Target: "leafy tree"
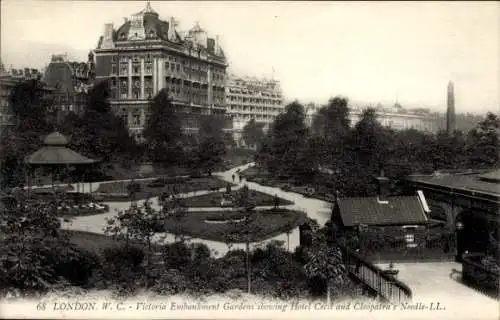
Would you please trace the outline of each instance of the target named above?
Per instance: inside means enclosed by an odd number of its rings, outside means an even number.
[[[378,121],[375,109],[367,108],[363,113],[360,121],[356,124],[352,133],[350,146],[354,152],[354,157],[358,163],[362,164],[364,168],[369,169],[370,173],[378,172],[383,163],[385,162],[390,138],[389,132]]]
[[[146,285],[149,286],[150,280],[148,270],[151,266],[151,258],[153,254],[152,242],[152,238],[158,230],[158,224],[166,218],[165,210],[159,211],[152,208],[150,200],[147,200],[140,206],[134,201],[129,208],[123,211],[119,212],[116,218],[108,219],[107,221],[107,225],[104,230],[106,234],[109,234],[118,239],[125,239],[127,248],[130,240],[134,240],[147,246],[147,250],[145,272],[144,276]]]
[[[305,124],[305,113],[304,108],[299,102],[294,102],[286,107],[286,112],[279,115],[272,125],[269,135],[269,142],[266,142],[266,147],[269,152],[266,157],[268,170],[274,174],[280,176],[293,176],[302,177],[308,174],[312,169],[310,165],[307,153],[306,154],[307,147],[306,143],[309,132]]]
[[[91,271],[97,264],[97,258],[71,245],[67,236],[60,229],[61,225],[57,214],[55,201],[43,202],[26,202],[20,194],[17,202],[23,205],[12,206],[0,216],[0,264],[0,289],[19,289],[23,294],[40,293],[69,283],[81,284],[87,281]]]
[[[332,287],[342,287],[346,282],[346,268],[343,262],[341,250],[335,246],[328,245],[324,236],[318,237],[316,236],[313,242],[309,256],[308,262],[305,264],[304,269],[305,273],[311,278],[316,277],[327,283],[327,304],[331,306],[331,297]]]
[[[252,119],[246,123],[243,129],[243,134],[242,132],[244,142],[247,146],[254,147],[258,146],[262,140],[265,134],[263,129],[264,125],[263,123],[258,123],[254,120],[256,119]]]
[[[473,167],[494,168],[500,167],[499,150],[500,120],[498,116],[490,112],[489,112],[483,121],[479,122],[477,126],[469,132],[469,137],[468,141],[470,156],[469,164]]]
[[[96,84],[91,90],[90,89],[86,107],[82,115],[69,114],[61,126],[62,133],[69,137],[70,142],[69,147],[89,157],[100,159],[106,162],[114,160],[134,159],[138,158],[138,151],[136,143],[130,135],[126,125],[123,120],[113,113],[109,105],[108,99],[109,95],[109,86],[108,82],[104,81]]]
[[[23,120],[36,119],[43,122],[44,121],[48,110],[52,105],[52,101],[49,97],[43,83],[37,79],[31,79],[19,83],[14,86],[9,97],[9,102],[13,113],[18,121],[18,125],[25,126],[28,124],[23,123]],[[30,123],[38,127],[36,122],[34,123]]]
[[[147,121],[143,134],[149,147],[152,160],[159,163],[171,164],[176,163],[181,155],[181,150],[180,141],[182,134],[180,120],[176,112],[168,93],[167,89],[162,89],[153,99],[150,103],[150,108],[151,114]]]
[[[101,81],[96,83],[88,93],[87,98],[87,103],[86,112],[91,110],[101,114],[106,114],[111,112],[111,108],[107,100],[109,97],[109,83],[105,81]]]
[[[43,84],[38,80],[29,80],[15,85],[10,95],[9,99],[10,105],[13,111],[15,120],[15,126],[2,133],[0,143],[0,172],[3,178],[2,185],[8,187],[20,186],[25,179],[26,174],[24,161],[25,157],[43,146],[43,138],[53,130],[53,124],[49,123],[47,118],[47,114],[52,103],[50,98],[45,91]]]
[[[223,131],[224,125],[224,119],[214,115],[203,116],[199,130],[200,138],[197,155],[197,161],[198,159],[197,167],[201,168],[209,172],[209,174],[219,166],[223,162],[223,158],[226,153],[226,149],[225,136]]]
[[[434,170],[445,169],[458,169],[463,168],[466,164],[467,151],[466,138],[460,131],[456,131],[451,135],[444,131],[440,131],[436,134],[434,143],[431,146],[430,154],[432,155],[433,165]],[[426,148],[426,146],[421,146],[421,148]]]

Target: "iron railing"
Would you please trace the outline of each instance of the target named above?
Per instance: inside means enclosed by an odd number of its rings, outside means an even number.
[[[345,261],[346,268],[350,275],[354,277],[361,282],[377,293],[377,296],[391,303],[399,304],[404,301],[408,301],[412,299],[412,292],[410,288],[402,282],[398,280],[393,276],[364,259],[354,252],[344,247],[342,249]]]
[[[500,291],[500,266],[498,260],[479,253],[472,253],[470,254],[465,254],[462,258],[462,281],[466,284],[471,286],[487,294],[491,294],[498,298]]]

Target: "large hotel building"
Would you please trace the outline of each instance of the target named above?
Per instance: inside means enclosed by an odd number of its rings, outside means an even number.
[[[176,111],[182,113],[182,128],[188,132],[196,132],[202,115],[213,114],[225,117],[225,82],[227,63],[224,53],[219,44],[218,37],[212,38],[197,24],[184,35],[177,28],[178,23],[174,18],[164,21],[159,18],[159,14],[154,11],[148,2],[145,9],[133,15],[115,30],[112,24],[105,24],[104,34],[100,39],[95,51],[96,67],[96,79],[109,79],[111,87],[111,96],[110,103],[115,111],[128,123],[131,133],[140,139],[148,113],[148,99],[153,98],[162,88],[167,88],[176,107]]]
[[[265,132],[268,130],[269,126],[275,119],[278,114],[284,111],[284,106],[280,83],[276,80],[260,79],[253,77],[239,77],[231,75],[227,78],[226,89],[226,94],[227,114],[233,119],[233,135],[238,146],[243,144],[242,137],[243,127],[252,119],[259,123],[263,123]]]

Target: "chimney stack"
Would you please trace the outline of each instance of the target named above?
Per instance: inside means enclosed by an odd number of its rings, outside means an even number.
[[[105,24],[103,40],[101,47],[103,49],[110,49],[114,48],[113,35],[114,32],[112,23],[109,23]]]
[[[378,198],[379,202],[388,202],[388,197],[390,193],[390,182],[388,178],[384,176],[384,171],[382,168],[380,175],[377,179],[378,183]]]

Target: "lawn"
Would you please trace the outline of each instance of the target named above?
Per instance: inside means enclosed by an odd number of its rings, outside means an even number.
[[[68,235],[71,243],[82,249],[87,250],[96,254],[101,255],[105,249],[114,247],[118,245],[125,245],[125,240],[114,239],[113,237],[106,235],[102,234],[98,234],[84,231],[70,230],[63,230],[64,233]],[[136,241],[130,241],[129,245],[139,245],[141,246],[146,245]],[[154,248],[160,248],[160,246],[152,244]]]
[[[165,221],[164,228],[165,231],[173,234],[189,236],[213,241],[226,242],[227,234],[232,237],[234,243],[242,243],[246,241],[246,236],[243,231],[247,222],[235,222],[244,218],[242,213],[235,211],[221,211],[219,212],[192,212],[182,217],[169,218]],[[253,230],[250,236],[250,242],[257,242],[265,240],[294,229],[306,221],[307,216],[301,212],[282,209],[270,210],[255,211],[249,224],[249,228]],[[212,223],[216,221],[220,223]]]
[[[224,192],[215,192],[209,194],[186,198],[181,201],[185,207],[219,207],[221,202],[222,197],[224,194]],[[255,206],[274,206],[274,196],[268,195],[268,194],[253,190],[249,190],[249,201]],[[285,199],[279,198],[279,205],[291,205],[295,203]],[[231,195],[234,199],[237,195],[238,191],[232,191]]]
[[[228,183],[215,177],[203,177],[199,178],[180,178],[172,179],[162,178],[154,180],[138,181],[133,182],[138,185],[138,192],[135,193],[135,199],[140,200],[158,196],[165,192],[169,192],[170,188],[175,185],[179,193],[185,193],[204,190],[218,190],[226,187]],[[130,201],[131,199],[128,192],[128,186],[132,182],[128,181],[116,181],[114,182],[102,183],[98,188],[94,194],[99,201],[114,201],[118,202],[123,201]]]
[[[256,151],[249,149],[239,148],[235,148],[233,149],[229,149],[224,157],[226,164],[227,169],[245,164],[245,163],[252,162],[256,153]]]

